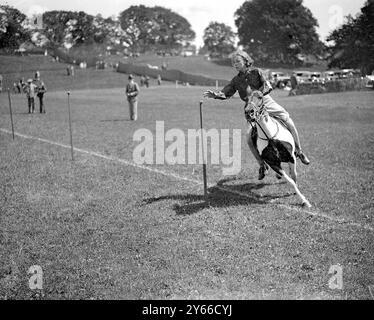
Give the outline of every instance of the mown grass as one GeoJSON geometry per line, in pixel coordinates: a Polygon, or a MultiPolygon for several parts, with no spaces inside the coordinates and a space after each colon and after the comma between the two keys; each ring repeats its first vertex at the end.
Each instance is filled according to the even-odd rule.
{"type": "MultiPolygon", "coordinates": [[[[318,216],[313,217],[299,209],[298,201],[290,188],[271,175],[262,182],[257,182],[257,165],[244,144],[245,124],[242,113],[242,103],[237,97],[225,102],[209,100],[204,101],[204,128],[242,129],[242,172],[231,179],[223,180],[220,166],[208,166],[209,183],[219,182],[231,189],[247,193],[252,199],[239,197],[213,187],[208,200],[203,198],[201,187],[169,177],[83,154],[75,153],[76,160],[71,162],[69,149],[17,137],[13,142],[11,136],[0,132],[1,230],[0,297],[10,299],[174,299],[179,298],[224,299],[371,299],[369,287],[373,278],[373,233],[359,226],[373,226],[372,216],[373,206],[373,122],[372,92],[354,92],[296,97],[287,97],[285,92],[276,91],[274,96],[291,114],[299,129],[304,148],[313,163],[308,167],[298,164],[300,190],[312,201],[314,211],[360,225],[341,223],[318,216]],[[32,265],[41,265],[44,273],[44,290],[29,290],[27,270],[32,265]],[[330,265],[343,266],[344,290],[331,290],[328,286],[330,265]],[[294,211],[278,204],[291,206],[294,211]]],[[[155,120],[165,120],[165,129],[178,128],[184,131],[199,127],[198,103],[205,88],[192,87],[175,89],[171,86],[153,87],[141,91],[139,106],[139,121],[129,122],[127,106],[121,89],[75,90],[71,93],[74,141],[76,147],[132,161],[133,148],[138,144],[131,139],[137,129],[146,128],[155,133],[155,120]]],[[[69,145],[69,139],[66,92],[57,90],[46,95],[47,115],[26,114],[25,96],[13,95],[15,131],[69,145]]],[[[154,165],[155,168],[201,180],[201,165],[154,165]]],[[[0,95],[0,127],[10,129],[6,95],[0,95]]]]}

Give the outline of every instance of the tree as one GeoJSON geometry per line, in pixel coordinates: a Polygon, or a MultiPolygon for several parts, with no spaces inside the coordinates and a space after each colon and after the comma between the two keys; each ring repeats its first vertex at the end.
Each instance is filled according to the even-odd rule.
{"type": "Polygon", "coordinates": [[[90,44],[94,43],[94,35],[96,30],[95,29],[93,25],[93,23],[94,17],[82,11],[78,11],[80,12],[74,12],[74,22],[72,25],[74,26],[71,31],[73,40],[74,41],[74,45],[86,44],[90,44]]]}
{"type": "Polygon", "coordinates": [[[329,48],[331,53],[331,61],[328,67],[349,68],[359,68],[364,74],[371,73],[374,68],[374,0],[368,0],[361,9],[361,13],[355,19],[351,16],[346,16],[346,21],[342,26],[331,32],[326,41],[332,42],[332,46],[329,48]]]}
{"type": "Polygon", "coordinates": [[[316,54],[321,53],[323,46],[316,31],[318,24],[316,20],[309,9],[303,6],[302,0],[254,0],[246,1],[235,13],[235,23],[238,29],[239,44],[244,46],[253,56],[257,60],[264,62],[271,62],[294,63],[298,62],[297,54],[316,54]]]}
{"type": "Polygon", "coordinates": [[[234,51],[235,39],[235,34],[232,30],[230,26],[228,26],[223,23],[214,22],[210,22],[208,26],[205,28],[203,37],[204,45],[213,56],[223,57],[234,51]]]}
{"type": "Polygon", "coordinates": [[[162,7],[156,6],[152,8],[142,5],[137,6],[132,6],[120,13],[120,23],[123,30],[127,36],[128,45],[135,51],[139,50],[144,51],[150,49],[154,49],[160,46],[166,46],[170,48],[175,48],[187,45],[195,38],[195,33],[192,31],[190,23],[186,19],[170,10],[162,7]]]}
{"type": "Polygon", "coordinates": [[[24,42],[30,40],[30,36],[28,32],[25,27],[27,21],[26,16],[17,9],[6,5],[0,5],[0,48],[12,49],[17,48],[24,42]]]}
{"type": "Polygon", "coordinates": [[[82,44],[93,44],[96,30],[93,24],[94,18],[93,16],[89,15],[82,11],[78,12],[66,11],[48,11],[43,14],[44,35],[49,39],[51,45],[58,46],[64,46],[67,48],[82,44]]]}
{"type": "Polygon", "coordinates": [[[195,38],[195,32],[191,29],[191,25],[185,18],[174,12],[169,9],[157,6],[153,8],[154,14],[154,21],[157,25],[156,32],[157,43],[165,46],[171,48],[178,48],[184,46],[188,46],[195,38]]]}

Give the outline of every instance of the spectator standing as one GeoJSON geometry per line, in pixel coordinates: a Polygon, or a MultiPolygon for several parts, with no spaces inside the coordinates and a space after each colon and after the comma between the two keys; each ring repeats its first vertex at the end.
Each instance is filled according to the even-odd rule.
{"type": "Polygon", "coordinates": [[[274,88],[278,87],[278,75],[276,74],[274,74],[272,82],[273,82],[272,85],[274,88]]]}
{"type": "Polygon", "coordinates": [[[296,94],[298,83],[295,71],[291,76],[290,79],[291,85],[291,89],[289,93],[290,96],[295,96],[296,94]]]}
{"type": "Polygon", "coordinates": [[[36,86],[36,90],[37,94],[36,94],[39,100],[39,107],[40,113],[46,113],[45,109],[44,100],[44,94],[45,94],[47,90],[45,85],[43,81],[40,78],[40,74],[38,71],[35,73],[35,77],[33,82],[36,86]]]}
{"type": "Polygon", "coordinates": [[[131,73],[128,78],[129,82],[126,87],[126,94],[129,106],[130,118],[131,120],[136,121],[137,119],[137,115],[138,95],[140,90],[138,84],[134,81],[134,77],[131,73]]]}
{"type": "Polygon", "coordinates": [[[44,101],[44,94],[45,94],[47,90],[45,85],[43,81],[41,81],[39,88],[38,86],[38,91],[37,96],[39,100],[40,113],[46,113],[44,101]]]}
{"type": "Polygon", "coordinates": [[[140,85],[141,87],[144,86],[145,80],[145,76],[142,75],[140,78],[140,85]]]}
{"type": "Polygon", "coordinates": [[[25,88],[26,95],[28,100],[28,105],[29,113],[34,113],[35,105],[35,97],[37,86],[33,83],[32,79],[28,79],[27,84],[25,88]]]}
{"type": "Polygon", "coordinates": [[[147,88],[149,87],[149,83],[150,77],[147,75],[146,75],[144,83],[147,88]]]}
{"type": "Polygon", "coordinates": [[[162,81],[161,75],[159,74],[158,73],[157,80],[158,85],[161,85],[162,81]]]}
{"type": "Polygon", "coordinates": [[[21,81],[20,79],[20,83],[22,90],[22,92],[25,92],[27,84],[25,81],[24,77],[22,77],[21,81]]]}
{"type": "Polygon", "coordinates": [[[22,92],[22,80],[21,79],[16,83],[17,91],[20,95],[22,92]]]}

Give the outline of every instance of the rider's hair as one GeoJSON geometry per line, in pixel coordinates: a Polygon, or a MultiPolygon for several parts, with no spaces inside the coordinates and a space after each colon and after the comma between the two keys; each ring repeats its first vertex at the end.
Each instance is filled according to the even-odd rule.
{"type": "Polygon", "coordinates": [[[246,67],[249,67],[253,65],[254,61],[247,53],[241,50],[237,50],[231,54],[231,62],[233,63],[235,59],[235,58],[239,57],[243,59],[246,67]]]}

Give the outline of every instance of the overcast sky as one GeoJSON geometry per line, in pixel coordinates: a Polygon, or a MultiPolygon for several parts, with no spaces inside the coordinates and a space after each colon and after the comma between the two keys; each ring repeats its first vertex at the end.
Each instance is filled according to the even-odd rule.
{"type": "MultiPolygon", "coordinates": [[[[104,17],[115,15],[133,5],[137,5],[142,4],[151,7],[158,5],[170,9],[186,18],[190,23],[196,34],[196,43],[199,47],[203,43],[202,38],[204,30],[212,20],[232,26],[233,31],[237,32],[234,21],[234,13],[246,0],[103,0],[64,0],[60,1],[52,0],[2,0],[2,2],[15,7],[26,14],[28,14],[34,11],[59,10],[84,11],[94,15],[100,12],[104,17]]],[[[309,8],[319,24],[318,32],[323,41],[331,30],[343,21],[343,17],[349,14],[354,15],[360,12],[360,8],[365,4],[366,0],[304,0],[304,5],[309,8]]]]}

